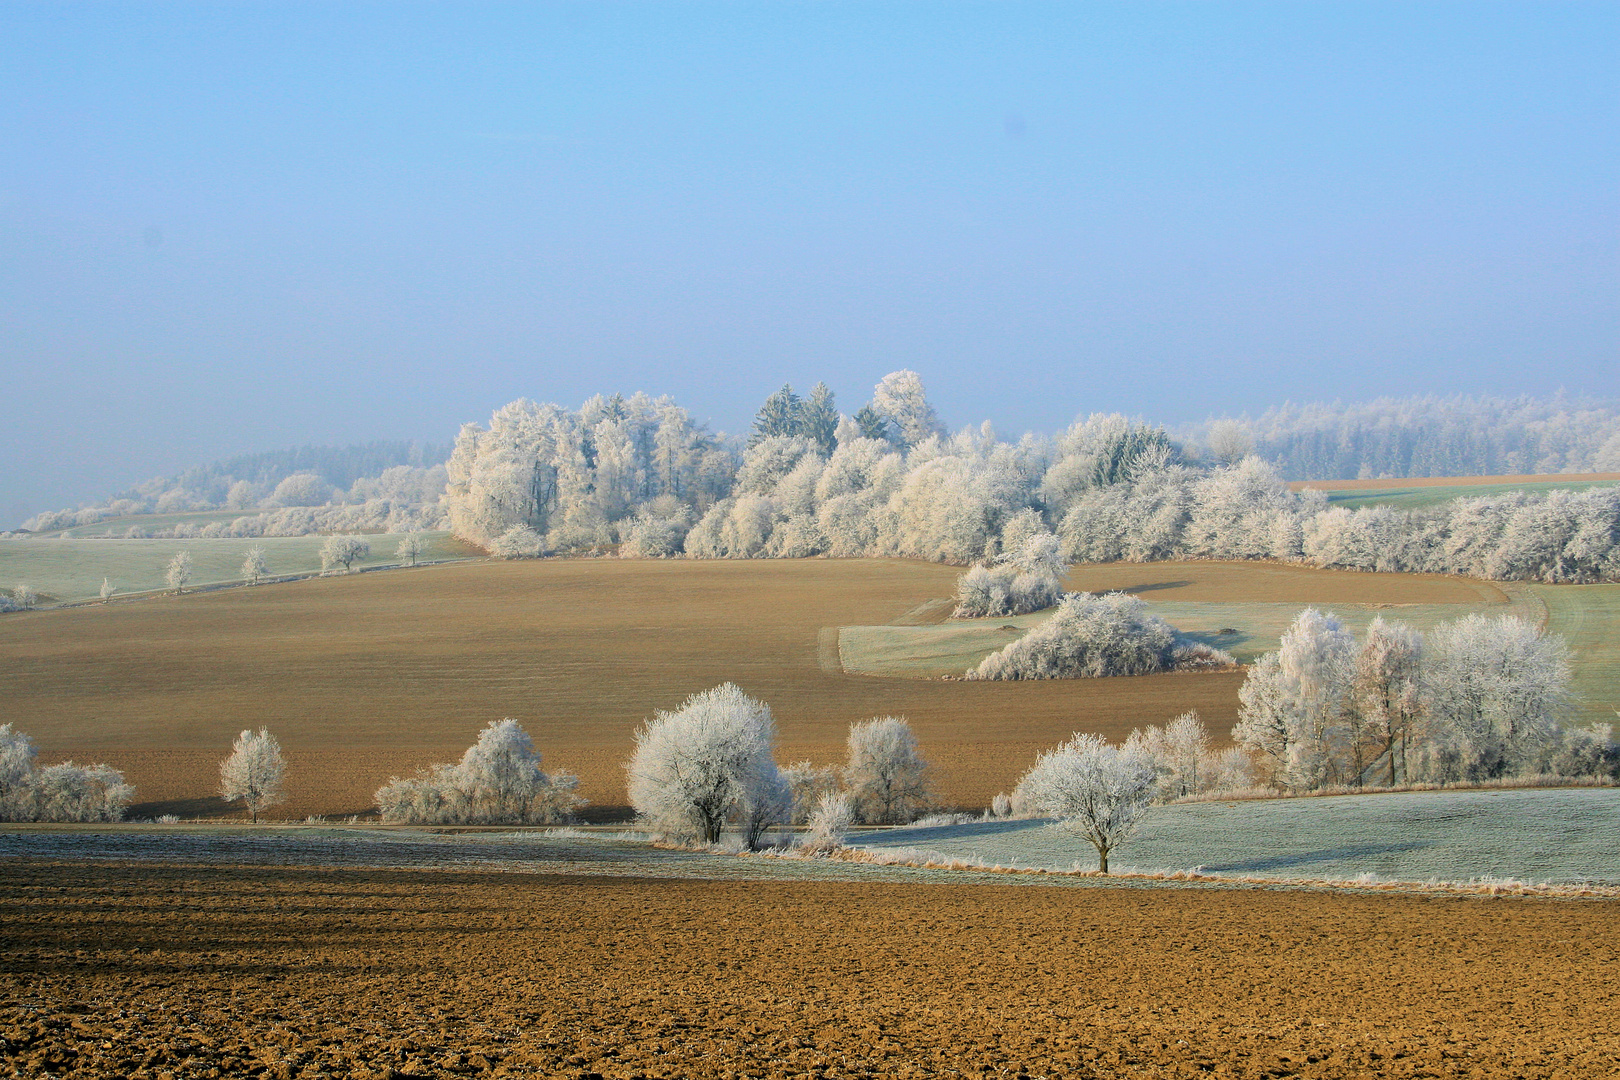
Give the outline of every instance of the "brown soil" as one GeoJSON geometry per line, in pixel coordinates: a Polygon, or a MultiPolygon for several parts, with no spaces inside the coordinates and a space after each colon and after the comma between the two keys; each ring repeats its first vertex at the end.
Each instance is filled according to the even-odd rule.
{"type": "Polygon", "coordinates": [[[1321,480],[1291,481],[1288,485],[1292,490],[1315,489],[1331,491],[1403,489],[1417,487],[1481,486],[1501,484],[1601,482],[1620,481],[1620,473],[1604,473],[1499,475],[1495,476],[1400,478],[1353,480],[1321,480]]]}
{"type": "Polygon", "coordinates": [[[455,873],[94,865],[8,860],[0,884],[0,1075],[94,1077],[333,1076],[788,1077],[1066,1076],[1081,1077],[1600,1077],[1620,1074],[1620,995],[1611,975],[1620,957],[1620,903],[1455,899],[1265,891],[804,883],[733,883],[455,873]]]}
{"type": "MultiPolygon", "coordinates": [[[[137,815],[218,813],[217,766],[238,730],[268,726],[290,755],[289,801],[275,816],[348,815],[370,807],[372,792],[390,776],[458,756],[488,721],[511,715],[525,724],[551,765],[577,771],[599,817],[624,804],[622,771],[635,728],[656,709],[676,707],[687,695],[729,680],[770,703],[778,719],[783,759],[839,760],[849,722],[887,713],[909,717],[935,770],[936,795],[947,805],[981,807],[1012,784],[1039,752],[1081,729],[1120,739],[1133,728],[1196,708],[1217,734],[1234,723],[1241,673],[1048,682],[975,683],[853,676],[825,669],[822,629],[893,622],[952,590],[959,568],[904,561],[657,562],[602,559],[470,564],[315,580],[106,606],[12,615],[0,621],[0,693],[9,719],[35,739],[44,760],[98,760],[122,768],[138,790],[137,815]]],[[[1266,564],[1164,563],[1078,568],[1071,579],[1076,589],[1130,588],[1151,599],[1474,603],[1494,587],[1452,578],[1340,573],[1266,564]]]]}

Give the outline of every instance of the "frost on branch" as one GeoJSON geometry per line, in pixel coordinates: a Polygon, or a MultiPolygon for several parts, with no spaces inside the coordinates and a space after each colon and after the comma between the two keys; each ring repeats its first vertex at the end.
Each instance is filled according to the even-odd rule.
{"type": "Polygon", "coordinates": [[[251,822],[255,822],[261,809],[287,801],[284,787],[285,761],[278,741],[264,727],[256,733],[246,729],[236,738],[231,755],[220,764],[220,794],[226,802],[241,801],[249,813],[251,822]]]}

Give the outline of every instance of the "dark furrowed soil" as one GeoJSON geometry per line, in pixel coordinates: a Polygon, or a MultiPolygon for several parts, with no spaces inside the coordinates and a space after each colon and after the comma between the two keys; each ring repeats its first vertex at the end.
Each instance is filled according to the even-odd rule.
{"type": "Polygon", "coordinates": [[[1620,992],[1611,976],[1620,955],[1620,904],[1367,896],[1276,891],[1068,890],[1012,886],[706,882],[457,873],[70,864],[8,860],[0,880],[0,1074],[35,1076],[695,1076],[867,1076],[1602,1077],[1620,1072],[1620,992]]]}

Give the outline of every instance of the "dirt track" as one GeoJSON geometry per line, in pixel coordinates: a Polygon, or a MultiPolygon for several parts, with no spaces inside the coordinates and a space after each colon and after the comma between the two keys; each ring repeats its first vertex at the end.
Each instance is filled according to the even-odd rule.
{"type": "Polygon", "coordinates": [[[11,860],[0,880],[0,1074],[86,1076],[824,1076],[1600,1077],[1620,1074],[1619,904],[1237,891],[1057,889],[995,885],[752,884],[450,873],[83,865],[11,860]]]}

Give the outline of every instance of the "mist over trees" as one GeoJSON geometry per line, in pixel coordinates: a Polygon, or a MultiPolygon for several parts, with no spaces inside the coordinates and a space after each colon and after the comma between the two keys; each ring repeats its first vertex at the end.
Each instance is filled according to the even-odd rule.
{"type": "Polygon", "coordinates": [[[412,521],[417,528],[437,528],[443,515],[436,509],[446,480],[442,463],[448,457],[450,445],[410,441],[383,441],[339,447],[305,447],[279,451],[241,455],[194,468],[175,476],[156,478],[113,496],[100,505],[41,513],[23,524],[35,533],[91,524],[111,517],[213,510],[263,510],[206,533],[207,526],[178,525],[137,530],[137,535],[166,538],[201,536],[253,537],[304,534],[332,529],[352,531],[406,531],[412,521]]]}
{"type": "Polygon", "coordinates": [[[1505,475],[1620,471],[1620,401],[1571,398],[1560,395],[1548,400],[1454,397],[1381,398],[1368,403],[1289,404],[1267,410],[1257,420],[1223,418],[1187,429],[1186,436],[1233,461],[1252,450],[1289,479],[1343,479],[1387,477],[1505,475]]]}

